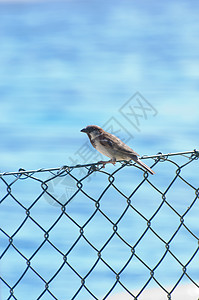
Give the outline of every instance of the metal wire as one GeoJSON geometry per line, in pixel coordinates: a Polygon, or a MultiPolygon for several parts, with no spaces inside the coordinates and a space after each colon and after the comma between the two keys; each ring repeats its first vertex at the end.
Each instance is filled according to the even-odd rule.
{"type": "MultiPolygon", "coordinates": [[[[17,171],[13,172],[0,172],[0,176],[11,175],[18,175],[31,173],[46,172],[60,171],[60,170],[68,168],[69,170],[71,169],[85,167],[89,167],[101,165],[103,164],[99,162],[100,163],[96,162],[98,163],[82,164],[80,166],[80,164],[72,166],[65,166],[53,168],[43,168],[35,170],[25,170],[21,168],[17,171]]],[[[194,149],[193,151],[186,151],[182,152],[170,153],[164,154],[160,152],[158,154],[149,156],[145,155],[140,158],[142,159],[151,159],[149,158],[158,159],[163,159],[170,156],[180,155],[191,154],[198,157],[199,150],[194,149]]]]}
{"type": "MultiPolygon", "coordinates": [[[[126,171],[133,167],[142,169],[133,162],[121,161],[119,166],[111,174],[99,163],[33,170],[27,170],[21,169],[15,172],[0,172],[0,188],[1,198],[0,203],[1,223],[0,234],[2,242],[0,246],[0,259],[4,267],[0,279],[4,299],[23,299],[21,288],[26,280],[29,287],[39,284],[40,288],[36,289],[35,295],[31,299],[108,299],[118,287],[124,291],[133,299],[138,299],[153,281],[164,292],[167,299],[172,299],[173,293],[186,277],[194,287],[199,288],[199,283],[189,270],[196,258],[199,262],[199,239],[198,232],[189,221],[189,217],[198,204],[199,188],[184,175],[184,171],[194,164],[199,156],[199,150],[190,151],[144,156],[140,159],[153,159],[152,169],[158,167],[161,172],[163,166],[167,166],[172,176],[164,181],[165,189],[158,182],[158,172],[153,177],[144,171],[142,180],[127,187],[128,193],[124,190],[124,186],[118,183],[117,178],[122,179],[126,171]],[[169,256],[181,271],[170,289],[166,286],[158,276],[158,272],[169,256]],[[142,249],[142,243],[150,233],[164,249],[152,265],[139,252],[140,246],[143,252],[148,252],[147,243],[142,249]],[[169,209],[167,225],[170,217],[175,217],[176,227],[167,239],[156,226],[156,221],[163,208],[169,209]],[[139,290],[125,283],[125,277],[133,271],[130,266],[135,263],[145,268],[146,278],[139,290]],[[100,247],[89,236],[90,225],[99,217],[103,219],[102,224],[98,221],[98,225],[102,227],[107,224],[110,232],[108,236],[100,241],[100,247]],[[97,291],[90,283],[93,274],[95,274],[94,280],[100,284],[96,270],[100,265],[104,266],[114,279],[110,285],[97,291]],[[114,203],[109,211],[103,207],[104,199],[111,199],[113,193],[117,193],[126,203],[119,216],[115,218],[111,215],[111,211],[114,207],[114,203]],[[184,261],[173,249],[176,238],[184,234],[191,242],[189,256],[184,261]],[[128,253],[126,259],[122,258],[122,253],[117,257],[119,268],[106,257],[106,251],[113,253],[112,244],[115,237],[128,253]],[[75,250],[83,241],[93,256],[86,259],[89,266],[86,272],[79,271],[79,267],[71,257],[79,261],[84,257],[82,250],[76,254],[75,250]],[[48,201],[43,203],[42,209],[46,210],[46,206],[50,204],[56,208],[56,218],[46,221],[50,225],[46,226],[43,218],[39,218],[37,209],[44,198],[48,201]],[[129,215],[130,212],[138,219],[143,230],[137,230],[141,233],[132,241],[132,237],[127,236],[129,215]],[[172,192],[175,196],[190,190],[190,197],[187,201],[187,207],[182,208],[166,198],[172,192]],[[152,204],[154,196],[160,200],[154,204],[153,212],[149,217],[144,209],[136,206],[137,200],[141,201],[145,193],[152,204]],[[90,210],[86,217],[82,216],[80,211],[72,213],[71,203],[78,202],[83,196],[90,210]],[[47,246],[48,250],[43,258],[46,263],[44,269],[35,265],[35,261],[47,246]],[[92,189],[98,180],[94,180],[95,176],[100,176],[103,188],[98,196],[92,189]],[[32,226],[38,233],[38,241],[31,241],[33,246],[27,244],[27,235],[31,239],[32,226]],[[52,236],[54,231],[61,226],[62,232],[58,231],[63,240],[60,245],[52,236]],[[49,274],[53,260],[59,260],[59,264],[49,278],[49,274]],[[74,277],[77,284],[70,291],[70,282],[69,275],[74,277]],[[55,287],[59,283],[62,287],[62,298],[55,287]],[[8,267],[16,275],[11,276],[5,271],[8,267]],[[70,237],[68,242],[64,240],[66,230],[70,237]],[[76,236],[70,236],[71,227],[76,232],[76,236]],[[10,262],[11,257],[17,257],[18,261],[10,262]],[[120,230],[121,224],[125,224],[125,231],[120,230]],[[15,226],[11,226],[13,215],[15,226]],[[62,188],[61,192],[56,190],[58,186],[62,188]],[[13,268],[20,267],[20,273],[13,268]],[[150,188],[151,194],[147,194],[150,188]]],[[[82,212],[85,207],[81,206],[82,212]]]]}

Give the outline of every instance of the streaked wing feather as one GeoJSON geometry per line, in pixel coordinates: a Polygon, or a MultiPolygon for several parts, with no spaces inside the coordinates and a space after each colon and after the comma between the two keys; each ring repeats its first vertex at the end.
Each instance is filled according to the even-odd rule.
{"type": "Polygon", "coordinates": [[[111,140],[109,137],[101,139],[100,141],[104,147],[105,146],[114,147],[114,150],[117,151],[118,151],[126,155],[131,155],[140,156],[139,154],[134,151],[134,150],[124,143],[118,138],[115,136],[111,134],[111,140]]]}

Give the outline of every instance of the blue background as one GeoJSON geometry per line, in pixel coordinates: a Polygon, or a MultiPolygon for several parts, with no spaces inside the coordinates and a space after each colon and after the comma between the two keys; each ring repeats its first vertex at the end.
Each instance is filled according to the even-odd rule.
{"type": "MultiPolygon", "coordinates": [[[[95,161],[94,157],[83,160],[76,154],[88,138],[79,131],[88,124],[95,124],[102,126],[111,120],[116,120],[132,135],[128,144],[140,154],[155,154],[160,151],[164,153],[191,150],[198,147],[199,73],[199,39],[198,1],[117,1],[52,1],[36,2],[26,1],[11,3],[7,1],[0,3],[0,117],[1,147],[0,172],[15,171],[21,167],[27,169],[35,169],[45,167],[54,167],[73,164],[73,159],[80,163],[87,163],[95,161]],[[120,113],[120,109],[138,91],[152,106],[157,113],[140,118],[139,131],[120,113]]],[[[56,208],[44,201],[37,213],[43,208],[49,216],[57,214],[56,208]]],[[[163,186],[167,183],[164,172],[170,168],[163,170],[160,165],[155,171],[162,175],[156,182],[163,186]]],[[[197,186],[196,165],[187,174],[190,181],[197,186]]],[[[7,210],[8,203],[6,201],[2,218],[3,226],[6,226],[7,210]]],[[[30,228],[27,228],[26,236],[22,234],[22,246],[27,250],[30,246],[24,244],[30,228]]],[[[12,264],[2,269],[13,276],[12,264]]],[[[71,279],[71,290],[66,292],[71,296],[76,287],[71,279]]],[[[12,233],[15,226],[10,219],[8,233],[12,233]]],[[[190,222],[195,229],[197,210],[190,222]]],[[[20,195],[30,193],[29,184],[26,191],[18,189],[20,195]]],[[[23,286],[24,294],[30,287],[28,281],[23,286]]],[[[82,219],[76,201],[76,210],[77,218],[82,219]]],[[[114,215],[121,213],[119,201],[114,215]]],[[[13,216],[17,213],[12,206],[9,211],[13,216]]],[[[90,214],[89,209],[85,212],[85,220],[90,214]]],[[[47,227],[49,220],[41,217],[47,227]]],[[[109,274],[106,274],[104,284],[108,282],[109,274]]],[[[147,203],[143,203],[139,208],[143,210],[147,203]]],[[[34,291],[32,300],[37,295],[38,291],[34,291]]],[[[160,229],[164,230],[164,225],[160,222],[160,229]]],[[[144,276],[142,271],[138,270],[140,277],[144,276]]],[[[95,222],[103,227],[101,220],[95,222]]],[[[166,279],[171,276],[163,272],[166,279]]],[[[139,287],[139,279],[134,286],[139,287]]],[[[112,209],[109,202],[107,208],[112,209]]],[[[96,277],[92,283],[96,285],[96,277]]],[[[162,214],[167,217],[167,211],[162,214]]],[[[128,183],[124,186],[128,190],[128,183]]],[[[78,257],[78,252],[73,256],[78,257]]],[[[83,295],[78,299],[84,299],[83,295]]],[[[99,287],[95,286],[97,292],[99,287]]],[[[109,166],[108,170],[114,167],[109,166]]]]}

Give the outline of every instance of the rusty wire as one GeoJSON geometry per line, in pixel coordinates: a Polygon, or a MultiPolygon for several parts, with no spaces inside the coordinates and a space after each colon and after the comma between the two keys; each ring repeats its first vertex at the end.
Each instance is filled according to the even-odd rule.
{"type": "MultiPolygon", "coordinates": [[[[199,187],[192,183],[188,175],[184,175],[184,170],[196,163],[199,156],[199,152],[195,150],[183,152],[143,156],[142,159],[153,159],[152,169],[159,168],[155,176],[151,176],[145,171],[136,184],[128,185],[128,193],[123,191],[122,186],[118,184],[117,177],[122,179],[127,169],[134,167],[142,169],[133,162],[119,162],[119,167],[104,169],[101,164],[97,163],[36,170],[28,170],[21,169],[15,172],[8,172],[0,173],[0,189],[1,193],[0,212],[7,214],[1,222],[0,235],[3,242],[0,246],[0,255],[1,263],[15,272],[14,265],[17,266],[17,261],[13,266],[6,258],[16,254],[20,262],[20,271],[16,279],[1,270],[0,285],[3,294],[2,299],[15,299],[20,300],[28,297],[22,297],[20,289],[26,279],[30,289],[39,282],[40,287],[30,299],[107,299],[118,287],[129,295],[133,299],[139,299],[143,293],[150,285],[152,281],[164,292],[167,299],[172,299],[172,294],[185,278],[192,284],[199,288],[199,282],[192,274],[189,269],[195,259],[199,260],[199,230],[192,227],[186,219],[198,205],[199,187]],[[164,249],[161,254],[152,265],[139,254],[141,243],[149,233],[159,242],[164,249]],[[168,256],[172,258],[181,271],[170,289],[158,278],[158,271],[168,256]],[[178,224],[167,239],[156,227],[155,222],[163,207],[167,208],[178,224]],[[116,237],[128,253],[127,258],[120,267],[116,267],[106,257],[105,253],[110,246],[116,237]],[[97,245],[89,236],[87,229],[94,221],[97,216],[103,219],[110,231],[108,237],[97,245]],[[186,261],[177,256],[173,248],[176,236],[179,236],[184,231],[195,246],[190,249],[191,253],[186,261]],[[95,280],[98,281],[98,275],[96,270],[99,265],[104,266],[114,279],[112,283],[104,291],[102,286],[98,292],[93,288],[89,281],[92,277],[92,273],[97,274],[95,280]],[[71,258],[77,246],[83,241],[96,258],[86,256],[87,262],[90,267],[81,272],[71,258]],[[146,280],[135,290],[133,285],[125,284],[124,278],[132,275],[130,266],[135,262],[145,268],[146,280]],[[134,240],[124,232],[120,230],[120,226],[127,223],[129,211],[137,217],[143,229],[138,237],[134,240]],[[111,214],[111,209],[115,207],[113,202],[109,212],[103,207],[104,199],[109,202],[112,189],[121,199],[125,200],[125,206],[116,219],[111,214]],[[38,217],[35,211],[44,198],[48,200],[42,204],[43,214],[49,203],[58,211],[56,217],[49,222],[50,226],[43,225],[43,219],[38,217]],[[149,217],[146,212],[136,206],[136,201],[146,193],[144,189],[152,191],[157,198],[158,202],[148,193],[146,197],[150,202],[155,202],[153,212],[149,217]],[[80,221],[81,217],[81,211],[71,214],[72,204],[81,197],[87,198],[87,205],[92,208],[86,219],[80,221]],[[180,194],[189,190],[191,195],[183,209],[178,209],[174,202],[167,199],[171,191],[179,195],[178,183],[180,183],[180,194]],[[30,244],[28,253],[19,242],[19,236],[26,245],[27,236],[22,234],[25,227],[31,240],[32,225],[38,231],[39,241],[32,248],[30,244]],[[61,246],[52,238],[54,230],[62,224],[60,236],[65,237],[65,233],[72,227],[77,236],[71,238],[71,243],[63,240],[61,246]],[[159,173],[166,164],[171,175],[164,189],[158,182],[159,173]],[[53,251],[53,258],[46,252],[43,259],[46,263],[44,270],[35,265],[35,261],[45,247],[53,251]],[[96,184],[95,175],[101,176],[103,188],[97,196],[93,191],[88,193],[88,187],[96,184]],[[50,263],[54,259],[59,261],[59,265],[50,277],[48,275],[48,266],[50,271],[50,263]],[[74,285],[74,290],[68,292],[70,285],[70,281],[68,277],[69,271],[78,283],[74,285]],[[61,197],[56,192],[56,186],[59,182],[65,187],[61,197]],[[62,285],[62,297],[52,283],[58,284],[59,279],[62,285]],[[13,216],[18,224],[15,228],[9,225],[13,216]],[[19,211],[19,215],[15,215],[11,205],[19,211]],[[28,185],[28,193],[24,191],[28,185]],[[65,271],[67,276],[61,275],[65,271]],[[67,183],[67,188],[63,185],[67,183]]],[[[82,249],[78,254],[77,260],[83,260],[85,256],[82,249]]],[[[148,252],[146,243],[142,252],[148,252]]],[[[121,257],[117,257],[118,261],[123,260],[120,252],[121,257]]],[[[169,224],[169,214],[166,223],[169,224]]]]}

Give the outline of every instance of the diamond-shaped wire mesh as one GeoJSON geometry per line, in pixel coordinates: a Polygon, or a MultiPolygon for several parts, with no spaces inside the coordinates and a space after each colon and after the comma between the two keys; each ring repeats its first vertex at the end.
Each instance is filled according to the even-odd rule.
{"type": "Polygon", "coordinates": [[[166,299],[173,299],[174,292],[182,284],[188,282],[199,289],[199,236],[198,215],[199,211],[198,166],[199,152],[191,151],[183,155],[179,153],[164,155],[160,154],[145,158],[150,158],[154,159],[153,169],[157,172],[154,176],[133,168],[141,169],[132,162],[121,162],[119,167],[102,168],[100,164],[91,164],[87,165],[28,171],[21,169],[17,172],[1,173],[0,178],[0,268],[1,272],[0,283],[0,299],[27,299],[32,300],[43,299],[108,299],[111,295],[123,292],[129,295],[129,299],[141,299],[146,289],[156,286],[162,291],[166,299]]]}

